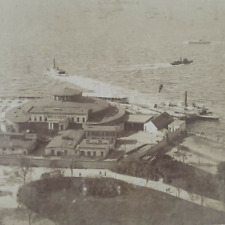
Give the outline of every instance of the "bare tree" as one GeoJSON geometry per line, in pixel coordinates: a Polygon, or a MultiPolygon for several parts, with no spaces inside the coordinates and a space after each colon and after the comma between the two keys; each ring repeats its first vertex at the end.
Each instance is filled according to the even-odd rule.
{"type": "Polygon", "coordinates": [[[71,173],[71,177],[73,177],[73,171],[75,167],[74,157],[73,157],[70,162],[69,168],[70,168],[71,173]]]}
{"type": "Polygon", "coordinates": [[[32,211],[28,208],[27,207],[28,215],[28,219],[29,225],[32,225],[32,211]]]}
{"type": "Polygon", "coordinates": [[[181,192],[180,188],[177,187],[177,197],[180,198],[180,194],[181,192]]]}
{"type": "Polygon", "coordinates": [[[28,173],[32,171],[32,169],[30,165],[29,159],[25,158],[26,157],[21,157],[20,160],[20,173],[23,179],[23,183],[25,184],[26,182],[26,178],[28,173]]]}
{"type": "MultiPolygon", "coordinates": [[[[26,157],[21,157],[20,160],[20,173],[23,179],[23,183],[24,185],[26,184],[26,180],[28,173],[32,171],[32,167],[31,169],[29,158],[28,160],[26,157]]],[[[27,207],[28,219],[29,225],[32,225],[32,212],[27,206],[26,209],[27,207]]],[[[30,194],[29,192],[29,196],[31,196],[30,194]]]]}

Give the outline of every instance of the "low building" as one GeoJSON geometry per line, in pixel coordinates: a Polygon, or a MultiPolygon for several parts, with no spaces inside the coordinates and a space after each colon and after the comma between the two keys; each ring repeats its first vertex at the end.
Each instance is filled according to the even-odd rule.
{"type": "Polygon", "coordinates": [[[0,154],[5,155],[12,155],[10,154],[19,155],[26,155],[30,153],[36,148],[37,144],[37,137],[35,134],[15,133],[0,133],[0,154]]]}
{"type": "Polygon", "coordinates": [[[78,151],[80,156],[83,157],[87,157],[92,158],[90,157],[97,158],[105,158],[108,153],[110,149],[110,146],[113,146],[110,144],[110,140],[104,139],[93,139],[89,140],[85,139],[77,146],[77,151],[78,151]]]}
{"type": "Polygon", "coordinates": [[[131,114],[129,115],[128,116],[127,121],[125,123],[125,130],[128,130],[141,131],[145,130],[146,124],[148,124],[148,123],[153,117],[153,115],[149,115],[135,114],[131,114]]]}
{"type": "Polygon", "coordinates": [[[165,112],[155,117],[148,121],[144,124],[144,131],[154,132],[164,129],[168,129],[168,125],[174,120],[173,117],[168,114],[168,113],[165,112]]]}
{"type": "Polygon", "coordinates": [[[50,156],[73,156],[78,155],[76,151],[76,148],[79,143],[83,140],[84,136],[84,131],[82,130],[66,130],[68,131],[63,131],[58,134],[60,135],[55,136],[46,147],[45,150],[45,155],[50,156]]]}
{"type": "Polygon", "coordinates": [[[84,124],[83,127],[85,134],[85,138],[81,143],[81,144],[77,146],[77,151],[79,151],[79,154],[82,158],[82,156],[89,157],[96,157],[101,158],[105,157],[108,153],[110,149],[114,149],[116,141],[117,135],[117,126],[101,126],[84,124]]]}
{"type": "Polygon", "coordinates": [[[115,126],[96,126],[84,125],[83,128],[85,132],[85,136],[87,141],[96,140],[109,140],[109,143],[113,145],[115,144],[117,135],[117,127],[115,126]]]}
{"type": "Polygon", "coordinates": [[[180,136],[180,135],[185,133],[186,131],[186,121],[180,120],[174,120],[173,122],[168,125],[168,139],[171,141],[176,138],[180,136]]]}

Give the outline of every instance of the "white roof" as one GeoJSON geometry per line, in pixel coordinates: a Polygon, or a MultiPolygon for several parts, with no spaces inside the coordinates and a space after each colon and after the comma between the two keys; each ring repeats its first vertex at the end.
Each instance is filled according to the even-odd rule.
{"type": "Polygon", "coordinates": [[[179,126],[187,122],[183,120],[174,120],[173,122],[168,125],[169,126],[179,126]]]}
{"type": "Polygon", "coordinates": [[[126,122],[135,123],[145,123],[154,117],[152,116],[154,115],[150,115],[136,114],[132,114],[128,116],[128,121],[126,122]]]}
{"type": "Polygon", "coordinates": [[[137,140],[137,144],[151,144],[153,145],[163,140],[165,136],[163,132],[159,131],[153,133],[144,131],[140,131],[138,132],[126,137],[118,138],[118,140],[137,140]]]}

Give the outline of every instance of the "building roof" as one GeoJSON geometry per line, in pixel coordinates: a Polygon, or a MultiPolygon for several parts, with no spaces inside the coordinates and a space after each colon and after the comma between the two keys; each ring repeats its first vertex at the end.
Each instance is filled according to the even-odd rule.
{"type": "Polygon", "coordinates": [[[79,144],[80,141],[84,133],[82,130],[69,130],[61,132],[60,131],[60,135],[55,136],[46,147],[47,148],[62,148],[63,151],[63,148],[75,149],[76,145],[79,144]],[[68,137],[68,139],[65,138],[68,137]]]}
{"type": "Polygon", "coordinates": [[[173,117],[168,114],[169,113],[164,112],[163,113],[157,116],[151,120],[154,125],[159,129],[157,130],[160,130],[164,128],[166,128],[167,129],[169,124],[172,122],[173,122],[173,117]]]}
{"type": "MultiPolygon", "coordinates": [[[[34,107],[42,109],[47,107],[48,108],[57,108],[61,109],[64,108],[68,108],[73,109],[76,113],[76,109],[79,113],[80,109],[85,109],[92,110],[92,112],[100,111],[104,109],[109,107],[109,103],[106,102],[106,101],[98,99],[95,99],[91,102],[80,102],[62,101],[58,101],[51,98],[42,98],[44,99],[40,99],[33,101],[29,102],[29,106],[30,105],[34,107]]],[[[29,112],[33,109],[28,107],[29,111],[29,112]]]]}
{"type": "Polygon", "coordinates": [[[79,148],[94,149],[104,149],[108,147],[109,145],[109,141],[107,140],[102,140],[101,142],[95,143],[87,143],[85,138],[79,145],[79,148]]]}
{"type": "Polygon", "coordinates": [[[87,125],[83,125],[83,129],[86,131],[116,131],[116,127],[114,126],[95,126],[87,125]]]}
{"type": "Polygon", "coordinates": [[[24,113],[24,112],[22,108],[23,107],[17,107],[13,108],[6,112],[6,117],[5,115],[6,119],[7,119],[13,122],[18,123],[23,123],[28,121],[29,119],[29,118],[28,114],[24,113]]]}
{"type": "Polygon", "coordinates": [[[143,124],[147,122],[148,121],[154,117],[151,115],[135,114],[130,114],[128,117],[128,118],[127,122],[132,123],[143,123],[143,124]]]}
{"type": "Polygon", "coordinates": [[[103,111],[109,107],[109,103],[104,100],[96,99],[92,99],[92,101],[82,102],[73,102],[61,101],[57,101],[51,98],[45,98],[41,99],[36,99],[25,103],[24,105],[15,107],[10,110],[6,112],[6,119],[7,119],[13,122],[18,123],[28,122],[29,120],[29,113],[37,113],[42,114],[40,113],[53,114],[73,114],[82,115],[87,114],[89,110],[92,113],[97,113],[103,111]]]}
{"type": "Polygon", "coordinates": [[[151,144],[153,145],[161,141],[165,138],[165,136],[163,132],[159,131],[152,133],[144,131],[139,131],[139,132],[129,135],[131,136],[123,137],[122,137],[117,140],[137,140],[137,143],[146,144],[151,144]]]}
{"type": "MultiPolygon", "coordinates": [[[[91,125],[100,125],[113,124],[111,123],[115,124],[118,123],[123,119],[126,114],[126,111],[123,107],[117,106],[115,112],[112,114],[109,113],[109,114],[106,113],[103,115],[108,114],[99,120],[97,121],[88,121],[88,124],[91,125]]],[[[109,110],[111,109],[109,108],[108,108],[109,110]]]]}
{"type": "Polygon", "coordinates": [[[86,115],[88,113],[88,109],[87,108],[71,107],[50,107],[52,106],[46,107],[39,107],[33,106],[29,111],[29,113],[34,113],[41,114],[39,113],[49,114],[71,114],[86,115]]]}
{"type": "Polygon", "coordinates": [[[66,138],[71,139],[78,140],[84,135],[84,131],[82,130],[75,130],[69,129],[71,130],[67,130],[59,132],[60,135],[61,133],[62,137],[62,138],[66,138]]]}
{"type": "Polygon", "coordinates": [[[78,96],[82,95],[82,92],[78,90],[72,88],[66,87],[62,87],[64,88],[55,88],[53,91],[53,95],[56,96],[75,96],[79,95],[78,96]]]}
{"type": "Polygon", "coordinates": [[[173,122],[168,125],[169,126],[180,126],[185,123],[187,122],[183,120],[174,120],[173,122]]]}

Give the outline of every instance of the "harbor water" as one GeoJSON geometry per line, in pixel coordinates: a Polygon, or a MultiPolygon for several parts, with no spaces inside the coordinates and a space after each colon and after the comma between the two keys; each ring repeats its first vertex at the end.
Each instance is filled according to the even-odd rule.
{"type": "Polygon", "coordinates": [[[173,0],[169,1],[155,0],[94,0],[68,0],[64,1],[58,0],[39,1],[22,0],[16,3],[12,0],[3,0],[0,12],[0,24],[1,30],[0,41],[1,45],[0,58],[0,96],[42,96],[50,94],[53,86],[60,86],[63,82],[68,81],[83,88],[94,90],[102,94],[106,93],[127,96],[132,103],[147,105],[158,104],[162,102],[184,102],[184,92],[188,91],[188,103],[197,102],[208,107],[220,117],[219,122],[198,122],[191,125],[192,129],[210,136],[223,137],[225,133],[225,93],[224,89],[225,83],[225,31],[224,27],[225,15],[225,5],[223,0],[173,0]],[[58,79],[46,75],[46,68],[52,66],[52,58],[55,58],[58,67],[66,70],[69,76],[58,79]],[[178,60],[181,56],[194,62],[189,65],[171,66],[171,62],[178,60]],[[207,44],[187,44],[192,40],[198,40],[203,39],[211,42],[207,44]],[[163,87],[159,93],[159,87],[162,83],[163,87]]]}

